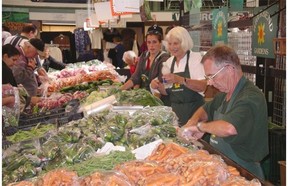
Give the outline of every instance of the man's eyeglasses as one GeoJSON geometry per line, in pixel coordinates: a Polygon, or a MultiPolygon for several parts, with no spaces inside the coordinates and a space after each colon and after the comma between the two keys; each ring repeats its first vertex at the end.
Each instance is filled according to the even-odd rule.
{"type": "Polygon", "coordinates": [[[210,75],[208,76],[204,75],[205,79],[208,80],[208,81],[214,79],[212,78],[216,78],[214,77],[221,72],[224,68],[228,66],[227,64],[226,66],[224,66],[215,73],[216,74],[210,75]]]}

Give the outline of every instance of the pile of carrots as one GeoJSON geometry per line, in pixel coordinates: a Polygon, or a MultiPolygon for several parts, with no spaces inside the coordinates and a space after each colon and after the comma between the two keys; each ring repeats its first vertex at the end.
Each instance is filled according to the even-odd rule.
{"type": "Polygon", "coordinates": [[[107,172],[97,172],[85,177],[77,177],[76,172],[66,172],[63,170],[58,170],[47,173],[48,174],[44,176],[34,185],[38,186],[40,182],[43,185],[69,185],[91,186],[95,185],[112,186],[163,186],[195,186],[210,185],[233,186],[237,185],[246,186],[260,186],[261,184],[256,178],[250,181],[241,176],[238,170],[234,167],[227,165],[220,156],[211,154],[204,150],[198,150],[192,151],[173,142],[165,142],[167,143],[162,143],[144,160],[136,160],[125,162],[116,166],[113,171],[107,172]]]}
{"type": "Polygon", "coordinates": [[[129,182],[127,177],[119,172],[111,171],[112,172],[99,173],[101,172],[96,172],[90,175],[85,177],[81,180],[80,181],[79,186],[91,186],[95,185],[99,186],[103,185],[115,186],[129,186],[131,185],[129,182]]]}
{"type": "Polygon", "coordinates": [[[142,185],[145,183],[145,179],[149,177],[149,176],[163,174],[161,173],[166,173],[168,172],[164,169],[165,168],[160,166],[155,162],[144,161],[134,160],[135,161],[126,162],[120,165],[116,166],[115,170],[116,170],[126,175],[131,183],[133,183],[136,185],[142,185]]]}
{"type": "Polygon", "coordinates": [[[190,150],[186,148],[175,143],[171,142],[168,143],[163,143],[159,144],[159,146],[154,150],[150,156],[146,158],[146,160],[151,161],[155,161],[158,163],[160,163],[168,159],[172,159],[177,157],[188,152],[190,150]]]}

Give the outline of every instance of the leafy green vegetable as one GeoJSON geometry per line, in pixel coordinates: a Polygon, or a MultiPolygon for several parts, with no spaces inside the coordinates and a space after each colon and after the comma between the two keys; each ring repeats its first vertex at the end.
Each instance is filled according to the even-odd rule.
{"type": "Polygon", "coordinates": [[[46,125],[38,125],[32,128],[30,129],[32,130],[21,130],[14,134],[10,136],[7,136],[7,140],[11,142],[16,143],[21,141],[30,140],[30,139],[42,137],[47,132],[52,130],[56,128],[55,127],[53,124],[48,124],[46,125]]]}
{"type": "Polygon", "coordinates": [[[116,98],[119,103],[119,105],[134,105],[151,106],[159,106],[163,105],[163,102],[158,98],[154,96],[148,91],[144,89],[135,89],[127,91],[128,90],[126,90],[119,92],[116,94],[116,98]]]}

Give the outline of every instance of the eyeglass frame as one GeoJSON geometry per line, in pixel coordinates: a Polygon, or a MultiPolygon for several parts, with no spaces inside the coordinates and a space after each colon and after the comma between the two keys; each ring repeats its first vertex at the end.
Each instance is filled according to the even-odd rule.
{"type": "Polygon", "coordinates": [[[209,81],[213,80],[216,76],[217,75],[222,71],[224,71],[222,70],[226,68],[225,67],[229,66],[227,65],[224,66],[215,73],[212,75],[206,76],[205,74],[204,76],[207,81],[209,81]]]}

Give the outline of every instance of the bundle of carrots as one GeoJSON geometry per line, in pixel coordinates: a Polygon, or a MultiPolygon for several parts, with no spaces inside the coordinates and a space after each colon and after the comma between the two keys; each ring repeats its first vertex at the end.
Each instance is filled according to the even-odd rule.
{"type": "Polygon", "coordinates": [[[198,150],[196,151],[192,151],[188,153],[185,153],[177,157],[171,158],[166,159],[165,161],[161,162],[161,166],[166,167],[164,168],[170,172],[177,172],[181,174],[183,173],[180,171],[186,171],[191,164],[195,162],[215,162],[222,163],[224,167],[226,165],[222,160],[220,156],[212,155],[209,154],[208,151],[202,150],[198,150]]]}
{"type": "Polygon", "coordinates": [[[137,185],[143,185],[145,179],[150,176],[155,174],[168,173],[165,169],[156,163],[154,162],[145,161],[133,160],[135,161],[126,162],[115,167],[115,171],[116,170],[126,175],[131,183],[133,183],[137,185]]]}
{"type": "Polygon", "coordinates": [[[127,177],[119,172],[112,171],[110,172],[96,172],[90,175],[85,177],[81,180],[79,185],[82,186],[100,186],[104,185],[115,186],[129,186],[131,185],[129,182],[127,177]]]}
{"type": "Polygon", "coordinates": [[[81,186],[94,185],[103,185],[104,183],[103,178],[103,174],[100,173],[100,172],[96,172],[92,174],[88,176],[87,176],[81,180],[80,184],[81,186]]]}
{"type": "Polygon", "coordinates": [[[234,167],[228,165],[227,167],[228,171],[231,176],[240,176],[240,172],[234,167]]]}
{"type": "Polygon", "coordinates": [[[258,186],[259,184],[259,186],[262,184],[256,179],[252,179],[254,180],[249,181],[243,177],[235,176],[230,176],[225,182],[220,185],[223,186],[242,186],[246,185],[251,186],[258,186]]]}
{"type": "Polygon", "coordinates": [[[36,182],[35,186],[44,186],[61,185],[66,186],[71,185],[75,185],[75,181],[76,183],[78,180],[78,176],[76,172],[72,171],[68,171],[64,169],[56,169],[56,170],[48,172],[41,178],[36,182]]]}
{"type": "Polygon", "coordinates": [[[155,174],[150,176],[145,179],[144,185],[147,186],[158,186],[162,185],[169,186],[177,186],[181,185],[181,177],[178,175],[171,173],[164,173],[160,174],[155,174]]]}
{"type": "Polygon", "coordinates": [[[155,161],[159,163],[163,162],[168,159],[172,159],[177,157],[188,152],[190,150],[177,144],[173,142],[168,142],[170,143],[163,143],[159,144],[159,146],[153,151],[151,155],[146,158],[146,160],[153,161],[155,161]]]}
{"type": "Polygon", "coordinates": [[[33,182],[27,181],[26,180],[16,183],[9,184],[8,186],[35,186],[33,182]]]}
{"type": "MultiPolygon", "coordinates": [[[[113,175],[109,176],[104,185],[111,186],[131,186],[130,182],[129,181],[122,178],[123,177],[116,174],[113,175]]],[[[93,185],[88,185],[91,186],[93,185]]]]}
{"type": "MultiPolygon", "coordinates": [[[[232,183],[230,178],[234,178],[233,180],[235,180],[234,185],[239,180],[239,185],[249,185],[249,183],[252,185],[259,185],[260,182],[255,181],[251,182],[240,176],[239,171],[234,167],[227,165],[219,155],[214,155],[205,150],[199,150],[191,151],[175,143],[161,143],[157,148],[146,160],[153,160],[157,162],[161,166],[165,168],[167,172],[171,173],[169,179],[164,179],[162,183],[171,183],[173,185],[179,181],[181,186],[206,185],[222,185],[228,181],[232,183]],[[247,184],[243,184],[243,179],[246,180],[247,184]],[[238,177],[242,179],[235,179],[238,177]],[[175,178],[178,176],[178,179],[175,178]]],[[[162,177],[158,177],[159,183],[161,182],[162,177]]],[[[152,179],[157,180],[156,175],[152,179]]],[[[163,184],[166,185],[171,185],[169,184],[163,184]]]]}
{"type": "Polygon", "coordinates": [[[217,185],[227,179],[228,175],[229,175],[228,171],[227,166],[220,157],[214,155],[210,155],[207,151],[200,150],[198,151],[190,151],[192,152],[182,154],[177,157],[172,158],[168,158],[163,161],[159,164],[163,167],[169,172],[179,176],[181,181],[181,185],[195,185],[199,184],[201,185],[205,184],[212,185],[217,185]]]}
{"type": "Polygon", "coordinates": [[[188,167],[186,171],[181,174],[183,175],[180,175],[184,178],[183,183],[183,185],[220,185],[220,183],[224,182],[228,177],[229,176],[227,171],[224,166],[219,166],[219,164],[212,162],[195,162],[188,166],[188,167]]]}

